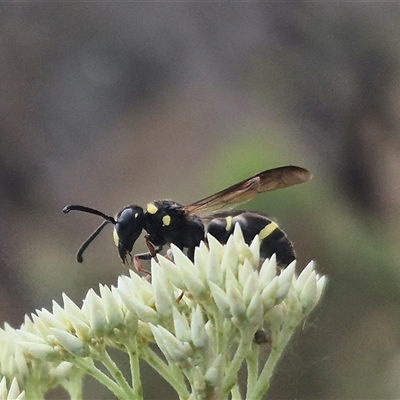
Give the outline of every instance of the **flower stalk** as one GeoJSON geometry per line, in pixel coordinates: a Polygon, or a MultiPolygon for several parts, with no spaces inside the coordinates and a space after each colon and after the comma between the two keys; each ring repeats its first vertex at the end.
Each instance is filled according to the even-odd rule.
{"type": "Polygon", "coordinates": [[[85,375],[91,375],[120,399],[142,399],[144,395],[141,379],[140,361],[148,364],[176,391],[180,399],[262,399],[268,391],[270,379],[287,344],[297,328],[317,305],[326,284],[326,278],[318,275],[312,262],[297,276],[294,262],[283,270],[278,269],[274,256],[260,264],[258,236],[249,247],[245,242],[238,225],[225,247],[209,235],[207,247],[203,242],[196,250],[193,263],[179,249],[171,245],[172,260],[160,256],[152,260],[152,282],[130,271],[130,276],[121,276],[115,288],[100,285],[99,294],[90,289],[80,308],[63,294],[63,307],[54,302],[52,312],[41,310],[26,318],[24,324],[16,330],[6,325],[0,332],[0,399],[42,398],[49,389],[61,384],[76,399],[82,398],[82,381],[85,375]],[[131,375],[129,380],[122,373],[107,348],[117,349],[128,357],[131,375]],[[244,365],[247,370],[247,382],[238,382],[238,372],[244,365]],[[264,364],[260,365],[259,353],[270,353],[264,364]],[[157,346],[161,353],[153,351],[157,346]]]}

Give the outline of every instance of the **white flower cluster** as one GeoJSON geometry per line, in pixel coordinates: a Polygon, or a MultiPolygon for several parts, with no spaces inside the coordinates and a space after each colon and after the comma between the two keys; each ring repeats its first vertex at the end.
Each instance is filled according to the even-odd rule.
{"type": "Polygon", "coordinates": [[[3,377],[0,382],[0,399],[5,400],[24,400],[26,399],[24,390],[21,392],[19,388],[17,380],[14,377],[8,390],[7,383],[7,382],[5,377],[3,377]]]}
{"type": "Polygon", "coordinates": [[[226,398],[237,390],[237,374],[243,363],[247,363],[249,375],[246,398],[261,398],[267,389],[273,368],[295,328],[304,320],[320,299],[327,279],[316,274],[314,263],[310,263],[296,278],[294,262],[282,271],[277,268],[274,256],[260,265],[258,236],[249,247],[245,243],[239,225],[224,247],[214,237],[208,236],[208,247],[203,243],[196,250],[193,263],[177,248],[171,245],[174,262],[159,255],[158,261],[152,260],[151,282],[131,272],[129,276],[121,276],[116,287],[100,286],[100,296],[90,289],[81,308],[63,294],[63,307],[54,302],[52,312],[43,309],[28,317],[18,331],[6,325],[0,332],[0,375],[13,382],[7,398],[22,398],[15,395],[19,387],[23,388],[29,397],[41,397],[50,388],[59,384],[64,385],[72,397],[77,396],[83,375],[90,374],[104,384],[119,398],[141,398],[139,358],[148,363],[172,385],[181,398],[226,398]],[[107,352],[107,346],[115,347],[127,353],[131,362],[132,382],[127,382],[107,352]],[[260,369],[258,365],[258,345],[254,337],[265,328],[271,344],[271,362],[260,369]],[[161,358],[151,349],[155,342],[166,358],[161,358]],[[102,363],[108,373],[97,367],[96,363],[102,363]]]}

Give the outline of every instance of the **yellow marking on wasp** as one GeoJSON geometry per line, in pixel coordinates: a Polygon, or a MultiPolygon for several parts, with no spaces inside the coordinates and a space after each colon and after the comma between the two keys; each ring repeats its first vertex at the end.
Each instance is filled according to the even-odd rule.
{"type": "Polygon", "coordinates": [[[231,230],[232,226],[232,220],[233,220],[232,216],[228,216],[227,218],[226,216],[226,225],[225,229],[228,233],[231,230]]]}
{"type": "Polygon", "coordinates": [[[275,222],[271,221],[271,223],[267,225],[258,233],[260,240],[262,240],[268,236],[275,230],[279,228],[279,227],[275,222]]]}
{"type": "Polygon", "coordinates": [[[138,213],[135,213],[134,217],[137,218],[138,217],[138,213]]]}
{"type": "Polygon", "coordinates": [[[114,227],[113,233],[113,237],[115,245],[118,247],[119,243],[119,237],[117,232],[115,228],[114,227]]]}
{"type": "Polygon", "coordinates": [[[158,210],[158,209],[153,203],[149,203],[148,205],[147,203],[147,212],[150,214],[155,214],[158,210]]]}
{"type": "Polygon", "coordinates": [[[164,215],[166,216],[163,216],[162,220],[163,226],[169,226],[171,221],[171,217],[168,215],[164,215]]]}

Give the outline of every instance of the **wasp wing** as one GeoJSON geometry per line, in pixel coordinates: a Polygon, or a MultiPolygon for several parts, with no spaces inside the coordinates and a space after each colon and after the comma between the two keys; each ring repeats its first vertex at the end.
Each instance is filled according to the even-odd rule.
{"type": "Polygon", "coordinates": [[[307,170],[303,168],[295,166],[285,166],[264,171],[227,188],[217,193],[184,207],[184,210],[189,214],[195,214],[210,213],[224,209],[230,209],[238,205],[246,202],[254,198],[260,193],[287,187],[308,181],[312,178],[312,174],[307,170]]]}

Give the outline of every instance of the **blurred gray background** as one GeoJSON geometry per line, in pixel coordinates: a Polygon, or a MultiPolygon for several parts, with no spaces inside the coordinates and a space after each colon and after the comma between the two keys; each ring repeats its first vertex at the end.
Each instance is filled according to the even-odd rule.
{"type": "MultiPolygon", "coordinates": [[[[75,262],[75,251],[101,221],[97,217],[81,213],[61,214],[64,204],[83,204],[113,214],[126,204],[145,204],[154,199],[171,198],[186,205],[262,170],[290,163],[306,167],[315,174],[311,183],[260,196],[246,207],[274,215],[296,245],[300,270],[313,258],[330,280],[324,300],[292,342],[272,382],[270,398],[379,399],[400,397],[400,178],[400,24],[399,3],[256,2],[149,2],[145,3],[117,2],[2,3],[0,7],[0,269],[0,318],[16,327],[22,323],[24,314],[43,307],[50,309],[52,300],[60,302],[63,291],[79,304],[89,288],[114,283],[119,275],[127,272],[118,259],[109,228],[86,251],[84,265],[75,262]]],[[[146,370],[144,388],[147,399],[175,398],[173,393],[151,370],[146,370]]],[[[111,394],[88,379],[84,398],[110,398],[111,394]]],[[[67,398],[61,390],[55,390],[48,398],[67,398]]],[[[144,251],[143,240],[139,240],[134,251],[144,251]]]]}

